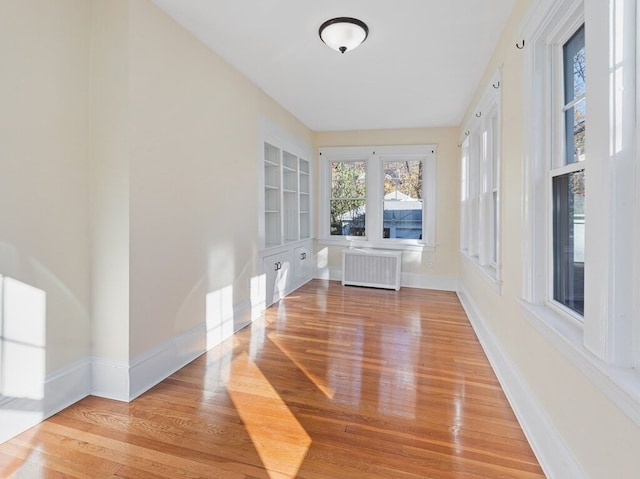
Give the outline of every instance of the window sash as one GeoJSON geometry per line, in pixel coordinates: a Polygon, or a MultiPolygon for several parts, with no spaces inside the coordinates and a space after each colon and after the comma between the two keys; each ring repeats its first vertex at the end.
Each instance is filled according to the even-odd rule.
{"type": "Polygon", "coordinates": [[[552,299],[578,314],[581,319],[584,315],[584,240],[585,224],[584,195],[584,169],[578,171],[557,175],[552,178],[553,266],[553,290],[552,299]]]}

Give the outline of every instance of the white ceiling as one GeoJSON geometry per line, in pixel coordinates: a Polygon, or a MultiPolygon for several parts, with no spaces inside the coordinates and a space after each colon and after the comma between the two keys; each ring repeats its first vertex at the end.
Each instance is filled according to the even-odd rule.
{"type": "Polygon", "coordinates": [[[245,75],[312,130],[317,131],[451,126],[459,125],[500,36],[515,0],[261,0],[153,0],[157,5],[245,75]],[[325,20],[341,16],[355,17],[369,25],[369,37],[360,47],[343,55],[330,49],[319,39],[318,28],[325,20]]]}

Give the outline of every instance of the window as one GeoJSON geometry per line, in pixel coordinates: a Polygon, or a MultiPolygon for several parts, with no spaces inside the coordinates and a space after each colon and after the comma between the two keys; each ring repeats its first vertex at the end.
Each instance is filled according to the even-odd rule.
{"type": "Polygon", "coordinates": [[[329,147],[320,149],[321,169],[319,219],[319,240],[340,244],[428,250],[435,245],[435,145],[415,145],[410,146],[358,147],[329,147]]]}
{"type": "Polygon", "coordinates": [[[408,160],[402,161],[392,160],[383,162],[383,238],[398,239],[412,239],[421,240],[423,227],[423,190],[422,186],[423,174],[423,162],[419,160],[408,160]]]}
{"type": "Polygon", "coordinates": [[[523,80],[524,113],[523,198],[523,260],[522,305],[525,316],[533,326],[584,372],[603,393],[640,425],[640,374],[640,302],[634,299],[640,285],[640,203],[637,199],[640,178],[636,147],[637,129],[636,28],[636,2],[631,0],[539,0],[522,30],[526,41],[523,80]]]}
{"type": "Polygon", "coordinates": [[[582,319],[584,312],[584,269],[585,231],[585,127],[586,123],[585,40],[585,29],[583,24],[562,47],[563,74],[561,80],[564,92],[564,102],[557,115],[564,118],[564,148],[557,149],[561,152],[551,171],[553,224],[553,266],[552,279],[554,300],[574,312],[582,319]]]}
{"type": "Polygon", "coordinates": [[[460,249],[467,259],[480,268],[494,286],[500,286],[500,211],[499,207],[500,197],[500,112],[501,102],[499,70],[490,82],[465,130],[461,144],[461,162],[460,249]]]}
{"type": "Polygon", "coordinates": [[[335,236],[366,236],[366,161],[335,161],[330,163],[331,173],[330,216],[330,235],[335,236]]]}

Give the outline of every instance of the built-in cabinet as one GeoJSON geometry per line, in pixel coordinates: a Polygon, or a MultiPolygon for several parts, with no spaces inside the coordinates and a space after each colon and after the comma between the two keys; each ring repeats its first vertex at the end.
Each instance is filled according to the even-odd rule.
{"type": "Polygon", "coordinates": [[[261,162],[260,167],[262,171],[260,188],[261,194],[259,233],[261,255],[266,283],[266,306],[272,304],[303,284],[314,276],[314,259],[312,237],[312,189],[311,166],[312,148],[296,139],[275,125],[264,122],[261,143],[261,162]]]}

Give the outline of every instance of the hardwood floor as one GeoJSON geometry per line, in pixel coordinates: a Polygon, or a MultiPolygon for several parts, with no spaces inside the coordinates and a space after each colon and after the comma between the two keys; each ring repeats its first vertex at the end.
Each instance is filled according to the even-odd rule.
{"type": "Polygon", "coordinates": [[[90,396],[0,447],[0,478],[21,478],[297,478],[320,479],[335,478],[456,478],[465,479],[544,478],[543,474],[488,363],[455,293],[402,288],[399,292],[342,286],[338,283],[314,280],[269,310],[260,319],[129,404],[90,396]]]}

